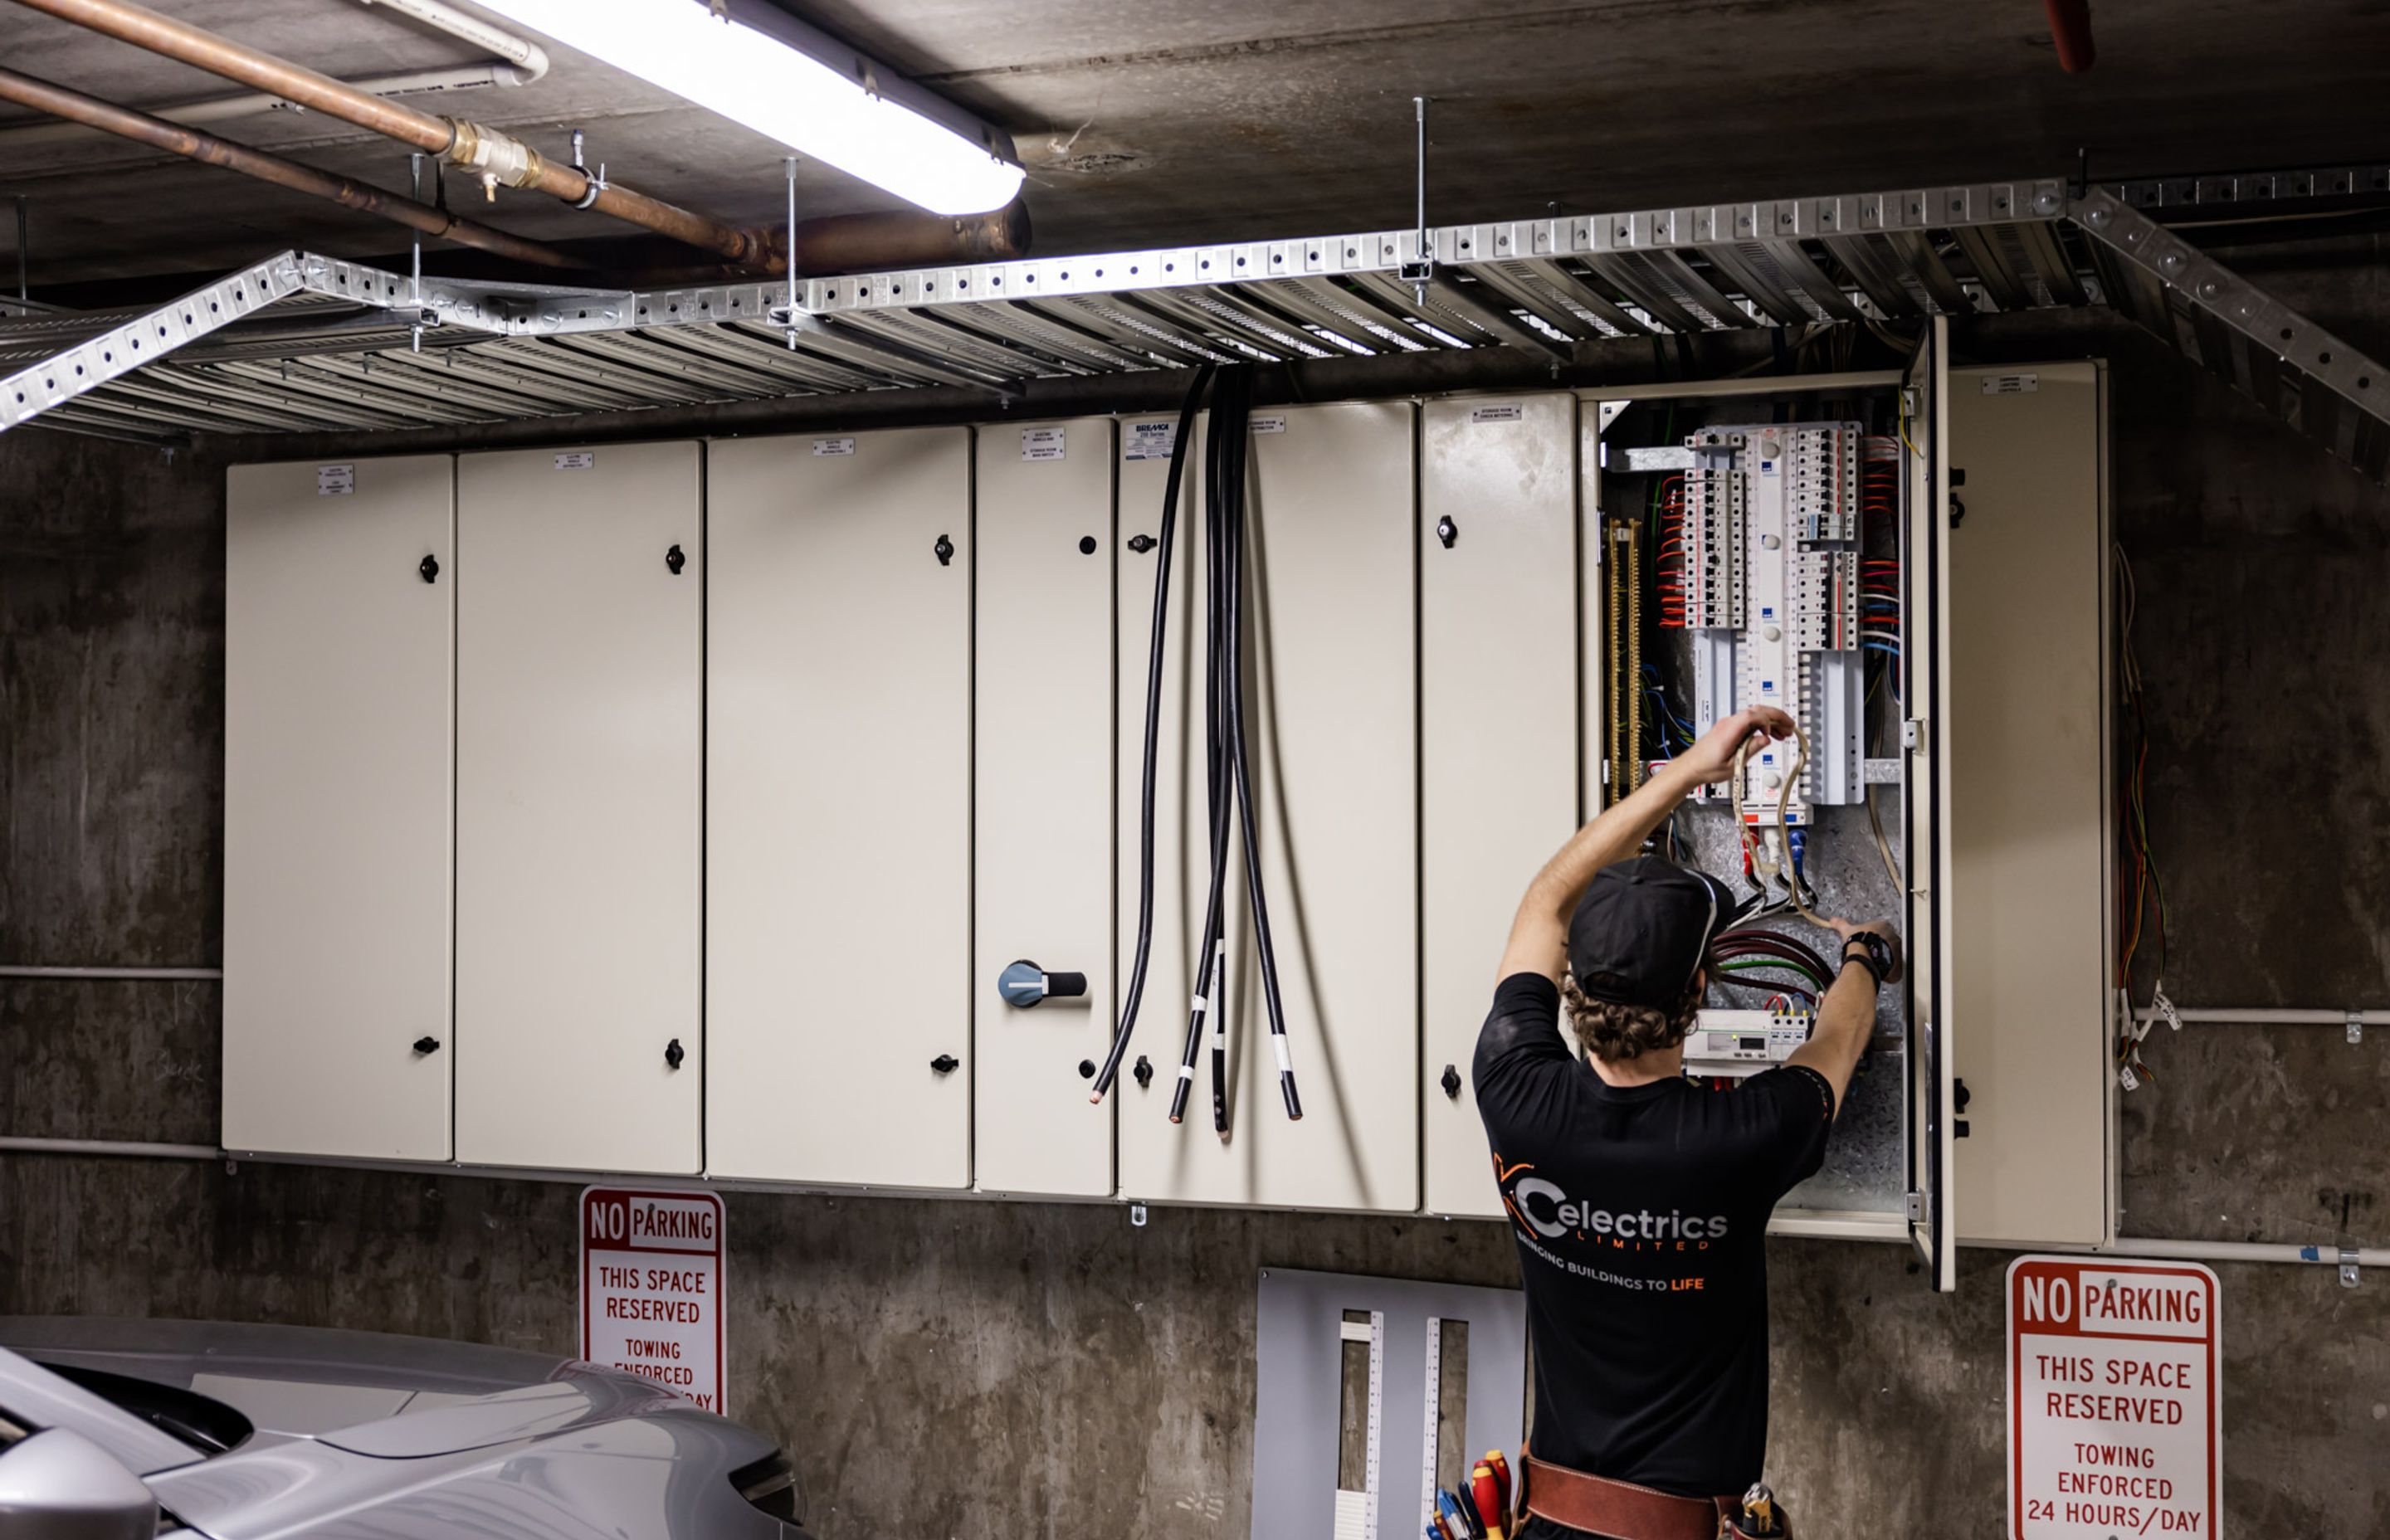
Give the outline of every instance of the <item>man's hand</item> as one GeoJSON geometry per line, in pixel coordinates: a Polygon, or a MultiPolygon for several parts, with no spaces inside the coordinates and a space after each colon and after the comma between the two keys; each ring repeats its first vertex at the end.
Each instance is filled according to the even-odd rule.
{"type": "Polygon", "coordinates": [[[1883,938],[1889,944],[1892,959],[1892,969],[1882,981],[1886,985],[1898,982],[1904,970],[1904,956],[1898,933],[1889,921],[1857,923],[1830,917],[1826,921],[1838,934],[1845,948],[1854,937],[1861,933],[1870,933],[1883,938]]]}
{"type": "Polygon", "coordinates": [[[1785,712],[1768,706],[1751,707],[1719,722],[1674,761],[1674,767],[1703,786],[1724,780],[1731,775],[1738,752],[1757,752],[1772,741],[1793,736],[1794,723],[1785,712]]]}

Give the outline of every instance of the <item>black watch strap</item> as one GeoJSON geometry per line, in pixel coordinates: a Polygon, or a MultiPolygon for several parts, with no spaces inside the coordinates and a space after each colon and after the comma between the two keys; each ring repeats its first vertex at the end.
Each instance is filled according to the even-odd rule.
{"type": "Polygon", "coordinates": [[[1865,968],[1879,989],[1882,986],[1887,969],[1877,955],[1875,946],[1861,939],[1855,938],[1847,943],[1842,960],[1844,966],[1857,964],[1865,968]]]}

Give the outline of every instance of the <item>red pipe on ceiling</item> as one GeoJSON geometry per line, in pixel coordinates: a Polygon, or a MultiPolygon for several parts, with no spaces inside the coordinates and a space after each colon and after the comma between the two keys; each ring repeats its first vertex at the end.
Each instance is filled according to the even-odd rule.
{"type": "Polygon", "coordinates": [[[2089,0],[2044,0],[2051,34],[2062,68],[2071,75],[2088,71],[2096,61],[2096,51],[2091,33],[2089,0]]]}

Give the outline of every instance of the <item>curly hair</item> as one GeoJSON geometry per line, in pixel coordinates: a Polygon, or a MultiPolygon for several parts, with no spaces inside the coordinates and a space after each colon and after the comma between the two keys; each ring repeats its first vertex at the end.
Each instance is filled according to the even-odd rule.
{"type": "Polygon", "coordinates": [[[1561,990],[1565,1008],[1578,1041],[1587,1052],[1608,1063],[1631,1061],[1648,1052],[1664,1051],[1680,1044],[1687,1034],[1703,1000],[1705,977],[1699,973],[1676,1006],[1668,1010],[1592,999],[1582,992],[1572,973],[1563,977],[1561,990]]]}

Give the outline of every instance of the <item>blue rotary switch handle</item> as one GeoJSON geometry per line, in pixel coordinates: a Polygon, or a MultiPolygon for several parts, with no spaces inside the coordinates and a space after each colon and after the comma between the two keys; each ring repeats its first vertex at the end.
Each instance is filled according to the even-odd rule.
{"type": "Polygon", "coordinates": [[[1008,966],[1000,974],[998,987],[1000,996],[1009,1006],[1022,1009],[1034,1007],[1049,997],[1078,997],[1086,994],[1086,976],[1080,972],[1047,972],[1030,960],[1018,960],[1008,966]]]}

